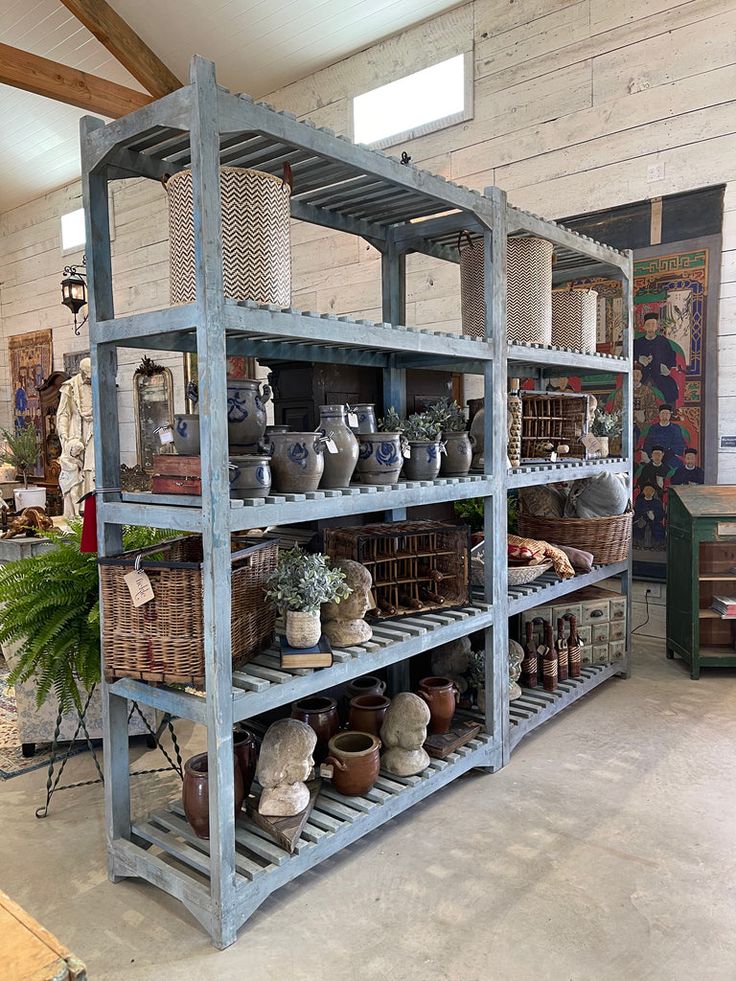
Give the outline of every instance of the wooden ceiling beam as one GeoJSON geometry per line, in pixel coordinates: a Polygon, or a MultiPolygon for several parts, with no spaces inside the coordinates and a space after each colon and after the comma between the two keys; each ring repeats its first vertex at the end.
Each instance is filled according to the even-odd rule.
{"type": "Polygon", "coordinates": [[[0,82],[18,88],[68,104],[92,113],[111,118],[123,116],[153,101],[149,95],[33,54],[0,43],[0,82]]]}
{"type": "Polygon", "coordinates": [[[182,83],[105,0],[61,0],[64,6],[78,19],[154,98],[159,98],[181,87],[182,83]]]}

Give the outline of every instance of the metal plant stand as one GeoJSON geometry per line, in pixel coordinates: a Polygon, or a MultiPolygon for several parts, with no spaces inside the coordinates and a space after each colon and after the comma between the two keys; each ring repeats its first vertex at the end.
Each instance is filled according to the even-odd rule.
{"type": "Polygon", "coordinates": [[[102,487],[117,487],[120,454],[115,383],[118,347],[191,352],[198,354],[203,486],[201,497],[106,492],[98,500],[99,551],[106,557],[122,551],[121,526],[130,523],[193,532],[203,535],[206,697],[128,679],[104,685],[106,825],[110,878],[141,877],[182,901],[221,949],[234,942],[238,929],[272,892],[472,769],[494,770],[507,763],[512,743],[507,692],[508,615],[536,604],[541,594],[560,595],[615,573],[628,591],[630,566],[601,567],[566,584],[552,577],[538,587],[508,591],[506,563],[506,492],[512,486],[577,478],[603,470],[630,474],[631,256],[508,206],[504,191],[489,187],[483,195],[361,146],[217,86],[213,64],[195,57],[189,85],[109,125],[88,117],[82,121],[82,156],[90,281],[90,327],[98,481],[102,487]],[[243,529],[381,512],[391,519],[403,519],[406,507],[484,497],[487,555],[485,590],[462,608],[378,624],[372,642],[336,652],[333,668],[297,674],[280,668],[273,651],[261,654],[239,671],[232,671],[230,651],[230,533],[243,529]],[[417,368],[481,374],[485,390],[485,472],[479,475],[299,494],[275,494],[263,500],[229,500],[226,371],[227,355],[371,366],[383,369],[384,405],[404,409],[406,369],[417,368]],[[391,668],[394,687],[407,686],[409,658],[480,629],[485,633],[487,709],[479,737],[414,778],[384,774],[362,798],[344,798],[324,787],[293,855],[284,851],[240,818],[234,822],[233,724],[380,668],[391,668]],[[224,299],[220,227],[219,164],[254,167],[280,175],[285,161],[291,165],[296,189],[291,201],[292,217],[366,238],[382,255],[383,322],[379,323],[224,299]],[[117,318],[114,312],[109,230],[108,181],[132,177],[159,178],[191,166],[196,246],[196,302],[117,318]],[[622,373],[624,389],[624,458],[588,464],[544,464],[528,472],[508,472],[506,457],[506,375],[558,373],[560,369],[622,373]],[[506,343],[506,237],[517,234],[536,234],[554,242],[558,279],[602,274],[623,279],[628,313],[624,358],[506,343]],[[125,705],[128,698],[207,726],[209,763],[210,839],[204,842],[191,832],[177,801],[134,825],[131,821],[125,705]],[[486,337],[478,339],[405,326],[406,254],[417,251],[455,263],[457,234],[466,227],[482,234],[485,245],[486,337]]]}

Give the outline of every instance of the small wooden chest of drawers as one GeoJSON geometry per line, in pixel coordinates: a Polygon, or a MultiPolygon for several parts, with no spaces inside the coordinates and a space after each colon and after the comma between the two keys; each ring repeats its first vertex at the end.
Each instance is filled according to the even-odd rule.
{"type": "Polygon", "coordinates": [[[526,633],[526,623],[531,621],[534,625],[534,637],[542,643],[545,622],[551,623],[554,634],[557,629],[557,620],[575,615],[578,626],[578,634],[582,643],[582,664],[610,663],[625,656],[626,619],[626,597],[616,592],[599,587],[587,587],[569,595],[564,602],[551,606],[541,606],[524,612],[521,617],[521,637],[522,643],[526,633]]]}

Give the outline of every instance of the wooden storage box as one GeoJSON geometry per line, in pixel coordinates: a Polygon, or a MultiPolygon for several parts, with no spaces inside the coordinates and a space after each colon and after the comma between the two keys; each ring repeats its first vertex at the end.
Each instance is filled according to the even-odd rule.
{"type": "Polygon", "coordinates": [[[378,617],[408,615],[467,603],[470,562],[470,531],[467,525],[452,525],[436,521],[390,523],[328,529],[324,533],[326,554],[333,559],[352,559],[364,565],[371,573],[376,606],[371,615],[378,617]]]}
{"type": "Polygon", "coordinates": [[[165,494],[201,495],[201,456],[192,456],[156,454],[153,459],[154,472],[152,478],[152,492],[165,494]]]}
{"type": "MultiPolygon", "coordinates": [[[[154,682],[188,684],[203,688],[205,673],[204,649],[203,578],[202,540],[199,535],[168,540],[135,553],[99,559],[103,621],[103,646],[105,677],[108,682],[125,677],[154,682]],[[134,569],[137,561],[151,582],[155,598],[135,608],[124,576],[134,569]]],[[[244,663],[270,643],[274,637],[276,610],[264,597],[265,580],[276,567],[279,546],[272,541],[233,536],[231,586],[231,652],[233,666],[244,663]]]]}
{"type": "Polygon", "coordinates": [[[569,445],[569,457],[586,459],[587,453],[586,449],[580,438],[588,432],[588,396],[570,393],[551,394],[522,391],[522,421],[521,454],[522,460],[547,458],[550,452],[543,449],[541,444],[552,442],[555,448],[560,442],[569,445]]]}

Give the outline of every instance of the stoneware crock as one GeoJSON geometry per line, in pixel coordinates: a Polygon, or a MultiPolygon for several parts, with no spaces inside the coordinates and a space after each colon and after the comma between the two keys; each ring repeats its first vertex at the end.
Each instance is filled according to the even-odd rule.
{"type": "Polygon", "coordinates": [[[306,723],[314,730],[317,736],[317,744],[313,754],[316,762],[321,763],[327,754],[329,740],[339,731],[339,720],[336,701],[326,696],[311,696],[293,703],[291,717],[306,723]]]}
{"type": "Polygon", "coordinates": [[[330,452],[330,447],[326,442],[324,452],[324,470],[319,487],[330,489],[345,488],[349,486],[358,461],[358,440],[347,424],[345,405],[338,404],[320,406],[319,428],[325,437],[332,440],[332,444],[336,452],[330,452]]]}
{"type": "Polygon", "coordinates": [[[262,385],[257,379],[241,379],[227,378],[228,437],[230,445],[258,452],[265,432],[266,424],[266,416],[265,405],[271,397],[271,391],[268,385],[262,385]]]}
{"type": "Polygon", "coordinates": [[[357,471],[363,484],[390,485],[397,482],[404,461],[401,450],[400,433],[360,433],[358,437],[360,445],[357,471]]]}
{"type": "MultiPolygon", "coordinates": [[[[182,793],[182,802],[187,819],[198,838],[209,839],[208,759],[207,752],[193,756],[185,762],[182,793]]],[[[245,796],[242,775],[238,760],[234,756],[235,817],[239,813],[245,796]]]]}
{"type": "Polygon", "coordinates": [[[239,766],[243,782],[244,796],[248,796],[256,771],[258,751],[258,745],[254,734],[246,729],[235,729],[233,735],[234,753],[239,766]]]}
{"type": "Polygon", "coordinates": [[[349,725],[351,730],[369,733],[378,737],[381,729],[386,712],[390,705],[390,699],[381,694],[368,694],[353,697],[350,702],[349,725]]]}
{"type": "Polygon", "coordinates": [[[271,459],[272,488],[275,493],[303,493],[317,490],[324,471],[324,441],[322,436],[313,432],[297,432],[277,433],[273,432],[270,437],[273,448],[271,459]]]}
{"type": "Polygon", "coordinates": [[[178,454],[195,456],[200,454],[200,418],[198,414],[174,414],[173,437],[174,445],[178,454]]]}
{"type": "Polygon", "coordinates": [[[272,481],[269,456],[264,455],[230,456],[231,470],[230,475],[230,497],[243,500],[254,498],[265,498],[269,494],[272,481]]]}
{"type": "Polygon", "coordinates": [[[428,440],[409,440],[410,456],[404,460],[404,476],[409,480],[435,480],[440,472],[441,460],[441,444],[439,440],[432,441],[428,440]]]}
{"type": "Polygon", "coordinates": [[[381,742],[377,737],[369,733],[348,731],[340,733],[332,737],[329,743],[329,754],[325,762],[333,767],[332,784],[338,792],[346,796],[358,796],[367,792],[374,784],[379,775],[381,742]]]}
{"type": "Polygon", "coordinates": [[[453,681],[446,677],[431,676],[422,679],[419,683],[418,695],[425,700],[430,710],[430,720],[429,731],[433,734],[443,734],[449,731],[452,718],[455,712],[457,695],[458,691],[453,681]]]}
{"type": "Polygon", "coordinates": [[[444,432],[442,438],[445,445],[445,453],[442,457],[441,468],[441,474],[448,476],[464,476],[469,472],[472,459],[472,441],[468,432],[462,431],[458,432],[444,432]]]}
{"type": "Polygon", "coordinates": [[[352,431],[357,434],[360,433],[376,433],[377,427],[374,404],[358,404],[349,406],[349,411],[357,416],[357,426],[351,426],[352,431]]]}

